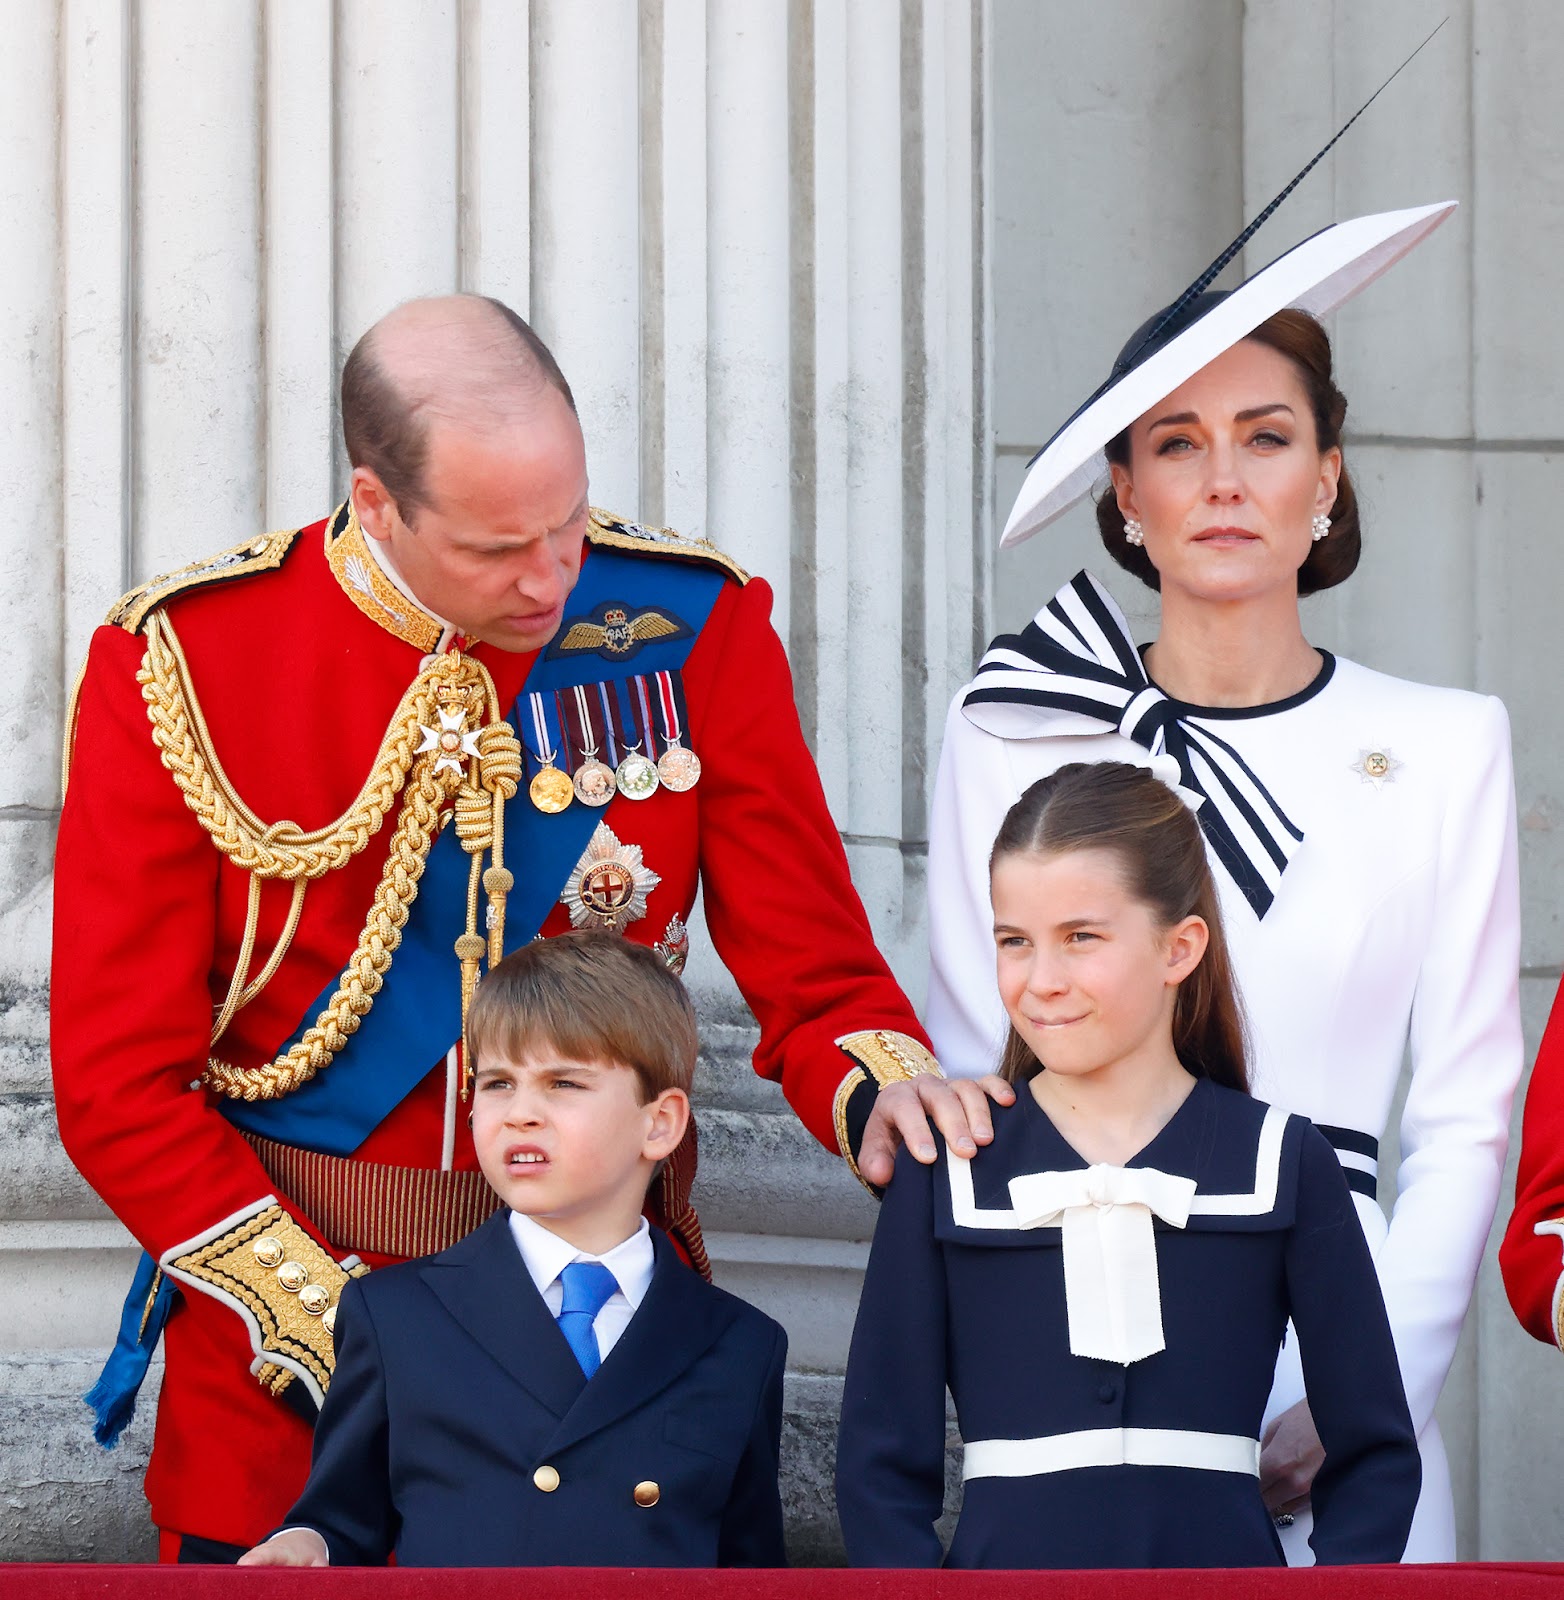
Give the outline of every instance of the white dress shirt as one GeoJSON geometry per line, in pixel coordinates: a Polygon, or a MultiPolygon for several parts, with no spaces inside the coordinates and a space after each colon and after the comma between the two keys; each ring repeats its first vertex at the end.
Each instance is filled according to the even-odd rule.
{"type": "Polygon", "coordinates": [[[606,1359],[644,1297],[653,1275],[654,1255],[648,1224],[643,1217],[632,1236],[601,1256],[582,1251],[531,1218],[513,1211],[508,1221],[524,1264],[553,1316],[558,1317],[563,1303],[563,1287],[559,1280],[562,1270],[574,1262],[599,1262],[612,1273],[619,1287],[602,1306],[593,1324],[601,1358],[606,1359]]]}

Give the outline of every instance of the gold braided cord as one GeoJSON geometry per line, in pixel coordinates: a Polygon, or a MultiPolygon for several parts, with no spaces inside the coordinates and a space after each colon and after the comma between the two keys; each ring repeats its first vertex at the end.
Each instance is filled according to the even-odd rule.
{"type": "Polygon", "coordinates": [[[503,805],[516,793],[523,771],[520,743],[501,713],[493,680],[483,664],[452,650],[430,662],[409,687],[388,729],[369,777],[352,807],[330,825],[307,833],[289,820],[266,825],[237,796],[212,745],[181,646],[165,615],[154,613],[146,624],[147,649],[138,677],[161,758],[188,805],[218,849],[251,877],[245,936],[227,997],[217,1013],[214,1044],[238,1010],[255,998],[278,968],[297,928],[305,887],[365,849],[400,794],[401,800],[385,866],[360,937],[333,996],[296,1044],[274,1061],[240,1068],[212,1057],[202,1078],[214,1091],[249,1101],[277,1099],[300,1087],[329,1065],[367,1014],[389,971],[446,804],[455,794],[457,834],[473,858],[465,933],[455,943],[462,970],[462,1024],[484,954],[496,961],[503,949],[505,898],[513,879],[503,865],[503,805]],[[261,974],[247,983],[258,923],[259,887],[262,879],[290,881],[294,891],[286,924],[261,974]],[[455,759],[435,741],[441,710],[453,706],[478,723],[476,756],[455,759]],[[480,883],[489,895],[487,940],[477,932],[480,883]]]}
{"type": "Polygon", "coordinates": [[[216,847],[237,866],[265,878],[317,879],[349,862],[382,826],[405,782],[420,740],[420,727],[435,721],[438,690],[462,669],[477,664],[449,654],[414,679],[392,719],[373,767],[355,802],[334,822],[308,833],[289,820],[266,826],[235,793],[216,753],[193,687],[183,650],[166,615],[153,612],[146,624],[147,649],[138,677],[162,761],[216,847]]]}
{"type": "Polygon", "coordinates": [[[433,773],[433,757],[425,757],[415,765],[392,838],[388,860],[355,951],[342,974],[335,994],[295,1046],[274,1060],[255,1067],[237,1067],[212,1058],[202,1079],[212,1088],[232,1098],[254,1101],[280,1098],[308,1082],[334,1059],[370,1008],[385,979],[401,937],[448,790],[442,774],[433,773]]]}

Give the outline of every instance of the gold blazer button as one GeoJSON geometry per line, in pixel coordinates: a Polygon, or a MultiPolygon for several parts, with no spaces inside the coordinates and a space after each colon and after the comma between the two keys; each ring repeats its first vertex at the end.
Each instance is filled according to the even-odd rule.
{"type": "Polygon", "coordinates": [[[558,1488],[561,1480],[558,1472],[553,1466],[545,1464],[536,1469],[533,1475],[533,1481],[536,1488],[540,1491],[546,1493],[552,1493],[558,1488]]]}
{"type": "Polygon", "coordinates": [[[654,1481],[646,1480],[637,1484],[633,1491],[633,1497],[636,1504],[643,1508],[649,1508],[656,1505],[660,1498],[660,1486],[654,1481]]]}

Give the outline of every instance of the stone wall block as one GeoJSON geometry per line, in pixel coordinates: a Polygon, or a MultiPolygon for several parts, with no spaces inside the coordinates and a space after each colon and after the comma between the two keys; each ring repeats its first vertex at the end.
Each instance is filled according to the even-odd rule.
{"type": "Polygon", "coordinates": [[[1349,434],[1344,454],[1358,494],[1364,548],[1358,569],[1348,581],[1303,603],[1304,629],[1311,642],[1390,674],[1441,685],[1469,688],[1476,682],[1475,619],[1471,612],[1477,533],[1476,482],[1472,456],[1466,449],[1355,444],[1349,434]]]}
{"type": "Polygon", "coordinates": [[[1559,36],[1559,12],[1546,0],[1514,0],[1506,5],[1477,5],[1473,24],[1471,154],[1478,202],[1475,229],[1472,385],[1477,432],[1482,438],[1564,439],[1564,394],[1557,379],[1564,362],[1564,324],[1557,314],[1557,263],[1564,248],[1564,206],[1560,206],[1557,175],[1564,162],[1564,116],[1553,68],[1559,36]]]}
{"type": "Polygon", "coordinates": [[[633,0],[582,7],[565,0],[542,0],[532,10],[532,164],[531,293],[533,320],[568,375],[580,409],[594,501],[633,518],[639,497],[639,389],[640,167],[637,154],[639,86],[637,8],[633,0]]]}
{"type": "Polygon", "coordinates": [[[1516,768],[1523,925],[1522,967],[1558,969],[1564,961],[1564,896],[1564,747],[1557,736],[1557,702],[1550,665],[1558,632],[1559,597],[1564,594],[1564,547],[1554,533],[1564,487],[1564,455],[1480,450],[1475,458],[1477,549],[1481,557],[1475,572],[1478,685],[1504,699],[1510,714],[1516,768]]]}
{"type": "Polygon", "coordinates": [[[7,153],[0,167],[0,281],[8,290],[0,299],[0,476],[7,488],[7,511],[0,547],[6,578],[0,597],[0,675],[10,689],[0,704],[0,746],[9,754],[0,788],[0,804],[41,808],[53,805],[56,793],[60,683],[58,625],[61,522],[55,470],[61,443],[59,248],[61,235],[58,154],[60,116],[57,7],[32,5],[9,15],[5,51],[0,53],[0,147],[7,153]]]}
{"type": "Polygon", "coordinates": [[[133,215],[134,333],[131,388],[133,582],[236,543],[260,527],[263,509],[260,360],[261,310],[260,118],[257,91],[261,35],[256,0],[216,8],[193,0],[170,0],[138,31],[133,215]]]}
{"type": "Polygon", "coordinates": [[[146,1562],[156,1559],[156,1539],[140,1484],[150,1449],[161,1362],[154,1364],[135,1417],[113,1451],[104,1451],[91,1437],[91,1415],[79,1397],[95,1381],[102,1359],[94,1352],[22,1352],[0,1360],[0,1402],[7,1424],[0,1436],[0,1498],[9,1512],[0,1522],[0,1561],[146,1562]]]}
{"type": "Polygon", "coordinates": [[[44,1092],[48,1085],[47,1036],[47,993],[52,907],[52,860],[55,828],[52,821],[0,821],[0,1095],[44,1092]]]}

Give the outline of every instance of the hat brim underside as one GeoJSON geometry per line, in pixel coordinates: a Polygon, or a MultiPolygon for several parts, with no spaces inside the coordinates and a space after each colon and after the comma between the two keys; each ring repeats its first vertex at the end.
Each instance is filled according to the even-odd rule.
{"type": "Polygon", "coordinates": [[[1308,238],[1265,267],[1113,385],[1062,428],[1031,465],[999,541],[1002,549],[1021,543],[1059,517],[1107,475],[1104,447],[1139,417],[1277,312],[1290,308],[1326,316],[1377,279],[1446,219],[1458,202],[1448,201],[1427,206],[1371,215],[1335,224],[1308,238]]]}

